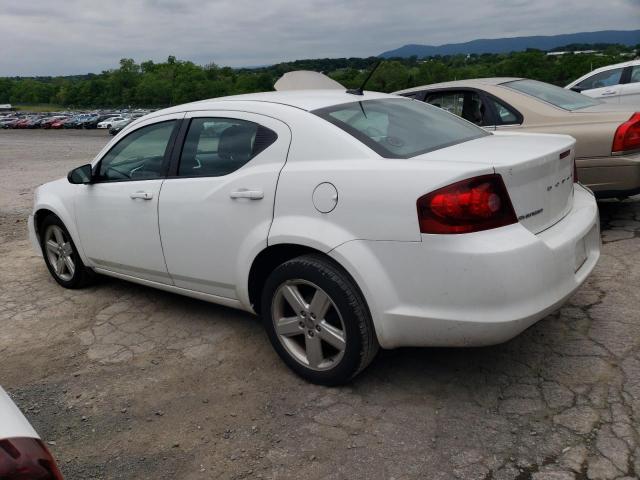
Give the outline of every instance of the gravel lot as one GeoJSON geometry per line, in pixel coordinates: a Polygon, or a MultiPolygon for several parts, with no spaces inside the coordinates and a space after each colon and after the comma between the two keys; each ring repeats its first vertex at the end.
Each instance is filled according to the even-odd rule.
{"type": "Polygon", "coordinates": [[[479,349],[403,349],[385,352],[349,387],[327,388],[308,385],[291,374],[276,356],[257,320],[244,313],[108,278],[83,291],[65,291],[55,283],[28,244],[25,221],[31,207],[34,186],[65,175],[72,167],[87,163],[109,139],[105,131],[4,131],[0,133],[0,381],[50,446],[67,479],[225,479],[248,478],[297,479],[588,479],[639,478],[640,464],[640,198],[601,203],[603,254],[593,276],[565,307],[505,345],[479,349]]]}

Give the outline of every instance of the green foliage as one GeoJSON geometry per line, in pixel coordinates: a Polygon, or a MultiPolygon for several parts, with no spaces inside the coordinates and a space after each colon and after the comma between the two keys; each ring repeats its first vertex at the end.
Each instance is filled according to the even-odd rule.
{"type": "MultiPolygon", "coordinates": [[[[120,61],[119,68],[85,76],[65,77],[0,78],[0,103],[25,104],[55,104],[67,107],[161,107],[221,96],[271,90],[276,80],[284,73],[294,70],[311,70],[324,72],[348,88],[358,87],[379,59],[375,57],[363,58],[313,59],[282,63],[266,67],[237,69],[210,64],[201,66],[169,56],[166,62],[158,63],[147,61],[138,64],[132,59],[125,58],[120,61]]],[[[385,60],[365,87],[370,90],[389,92],[414,86],[459,79],[499,76],[531,78],[560,85],[564,85],[595,68],[627,60],[630,49],[618,45],[604,46],[602,54],[572,54],[549,56],[538,50],[500,54],[438,56],[420,60],[416,57],[385,60]]],[[[589,45],[569,46],[587,49],[589,45]]]]}

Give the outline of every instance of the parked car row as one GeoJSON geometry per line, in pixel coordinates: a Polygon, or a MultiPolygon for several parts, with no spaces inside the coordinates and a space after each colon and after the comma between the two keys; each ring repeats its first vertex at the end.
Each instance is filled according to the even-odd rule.
{"type": "Polygon", "coordinates": [[[48,129],[92,129],[99,128],[110,129],[116,127],[122,128],[129,123],[149,113],[146,109],[137,111],[123,113],[109,112],[78,113],[16,114],[8,114],[0,117],[0,128],[9,129],[35,129],[39,128],[48,129]]]}

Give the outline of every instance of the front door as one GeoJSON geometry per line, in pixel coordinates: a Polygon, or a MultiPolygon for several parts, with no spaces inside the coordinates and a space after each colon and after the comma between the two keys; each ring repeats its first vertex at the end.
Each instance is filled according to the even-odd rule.
{"type": "Polygon", "coordinates": [[[161,187],[167,172],[171,148],[178,122],[177,115],[152,119],[146,122],[123,138],[110,149],[94,167],[95,183],[79,186],[80,190],[75,198],[76,219],[82,248],[93,266],[114,272],[153,281],[170,284],[161,246],[158,225],[158,203],[161,187]]]}
{"type": "Polygon", "coordinates": [[[196,112],[186,115],[189,122],[179,158],[175,154],[169,177],[162,186],[159,208],[161,238],[168,270],[176,286],[237,300],[236,288],[238,284],[242,262],[266,246],[269,229],[272,221],[277,179],[286,159],[291,137],[288,126],[270,117],[250,113],[225,111],[221,112],[196,112]]]}

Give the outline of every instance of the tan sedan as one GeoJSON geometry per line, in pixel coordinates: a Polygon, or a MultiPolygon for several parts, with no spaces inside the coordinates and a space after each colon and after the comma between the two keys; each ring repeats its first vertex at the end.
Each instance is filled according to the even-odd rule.
{"type": "Polygon", "coordinates": [[[462,117],[489,130],[518,131],[567,134],[576,138],[576,160],[579,181],[589,187],[600,197],[623,197],[640,193],[640,113],[636,113],[633,107],[607,104],[572,91],[534,80],[514,78],[486,78],[433,84],[400,91],[394,93],[430,103],[462,117]]]}

